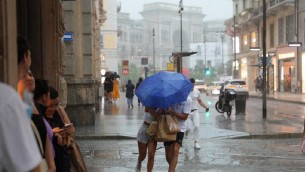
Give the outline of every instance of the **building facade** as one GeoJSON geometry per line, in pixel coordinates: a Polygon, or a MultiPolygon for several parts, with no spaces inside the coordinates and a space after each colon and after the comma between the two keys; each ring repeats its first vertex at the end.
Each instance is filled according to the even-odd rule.
{"type": "Polygon", "coordinates": [[[117,21],[117,13],[118,13],[120,9],[120,4],[116,1],[118,0],[103,0],[103,10],[106,11],[105,17],[106,15],[107,20],[102,24],[101,29],[101,33],[100,31],[101,39],[100,45],[102,56],[102,62],[103,68],[107,71],[113,71],[118,72],[117,41],[118,33],[117,28],[118,30],[117,21]]]}
{"type": "Polygon", "coordinates": [[[65,11],[64,12],[66,30],[66,34],[69,33],[73,39],[65,40],[66,50],[66,69],[64,75],[67,85],[67,105],[66,109],[69,115],[70,119],[78,125],[94,125],[96,112],[100,106],[99,92],[99,88],[101,85],[101,78],[100,73],[101,69],[100,46],[100,28],[102,20],[99,19],[101,14],[103,13],[100,6],[102,6],[102,1],[98,0],[81,0],[77,1],[68,1],[63,3],[65,11]]]}
{"type": "MultiPolygon", "coordinates": [[[[299,42],[303,40],[304,28],[301,23],[304,23],[304,12],[301,11],[304,7],[305,2],[299,1],[299,5],[295,3],[298,1],[290,0],[267,0],[266,35],[266,46],[267,52],[266,56],[267,64],[267,92],[271,92],[275,91],[286,92],[304,93],[304,79],[302,75],[304,67],[303,62],[302,64],[304,46],[298,48],[289,46],[291,42],[299,42]]],[[[226,27],[234,31],[235,41],[236,52],[232,54],[232,58],[235,59],[237,78],[245,79],[250,86],[251,90],[255,88],[253,82],[257,76],[262,75],[261,61],[263,56],[262,51],[263,15],[263,0],[257,1],[234,0],[234,17],[226,22],[226,27]],[[250,51],[254,47],[262,50],[256,52],[250,51]]]]}
{"type": "MultiPolygon", "coordinates": [[[[44,79],[49,80],[50,84],[58,89],[61,94],[65,95],[66,89],[65,80],[63,76],[65,66],[64,45],[61,38],[63,37],[65,28],[64,25],[62,0],[48,1],[44,1],[30,0],[26,1],[18,0],[3,0],[0,4],[2,18],[0,24],[0,36],[1,40],[0,47],[0,63],[1,69],[0,80],[16,87],[18,78],[17,75],[17,35],[21,35],[29,40],[31,48],[32,65],[31,69],[35,78],[44,79]]],[[[64,103],[67,97],[63,96],[63,101],[64,103]]]]}

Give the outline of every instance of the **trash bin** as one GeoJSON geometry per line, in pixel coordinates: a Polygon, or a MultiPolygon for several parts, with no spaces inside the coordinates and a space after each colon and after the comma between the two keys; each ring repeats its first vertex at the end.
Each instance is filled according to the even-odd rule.
{"type": "Polygon", "coordinates": [[[248,97],[247,95],[237,95],[237,98],[235,100],[235,106],[236,114],[245,114],[246,108],[246,101],[248,97]]]}

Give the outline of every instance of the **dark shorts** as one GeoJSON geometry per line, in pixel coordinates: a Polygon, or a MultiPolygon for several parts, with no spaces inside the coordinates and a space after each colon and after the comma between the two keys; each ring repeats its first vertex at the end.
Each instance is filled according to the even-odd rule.
{"type": "Polygon", "coordinates": [[[177,136],[176,141],[174,141],[164,142],[164,146],[168,146],[176,142],[179,143],[179,144],[182,148],[182,143],[184,136],[184,132],[180,132],[176,134],[178,135],[177,136]]]}

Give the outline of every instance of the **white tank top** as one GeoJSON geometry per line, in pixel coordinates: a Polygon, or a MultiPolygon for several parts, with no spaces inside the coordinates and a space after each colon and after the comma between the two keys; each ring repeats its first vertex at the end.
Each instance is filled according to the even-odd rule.
{"type": "Polygon", "coordinates": [[[154,116],[153,116],[148,112],[144,112],[144,121],[145,121],[149,123],[155,119],[154,116]]]}

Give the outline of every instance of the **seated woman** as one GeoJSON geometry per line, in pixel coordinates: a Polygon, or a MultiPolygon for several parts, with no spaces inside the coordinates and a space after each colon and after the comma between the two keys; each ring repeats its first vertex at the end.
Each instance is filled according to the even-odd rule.
{"type": "Polygon", "coordinates": [[[63,107],[60,106],[59,94],[58,94],[57,90],[52,87],[49,87],[50,91],[50,98],[47,104],[47,110],[44,116],[49,123],[53,130],[53,132],[55,136],[53,140],[53,143],[55,151],[55,162],[57,171],[64,172],[69,172],[71,167],[69,154],[67,146],[67,141],[65,136],[72,135],[74,132],[74,128],[69,119],[63,108],[63,107]]]}

